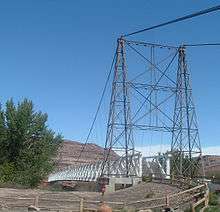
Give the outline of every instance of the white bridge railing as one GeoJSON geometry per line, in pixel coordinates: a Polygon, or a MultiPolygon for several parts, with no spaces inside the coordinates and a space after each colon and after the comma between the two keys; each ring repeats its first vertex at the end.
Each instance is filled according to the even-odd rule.
{"type": "MultiPolygon", "coordinates": [[[[130,170],[129,177],[142,177],[142,174],[146,175],[148,174],[152,174],[152,176],[157,176],[167,178],[170,176],[170,161],[168,157],[163,161],[166,163],[161,164],[159,161],[157,156],[153,157],[142,157],[141,153],[137,153],[127,159],[129,159],[130,170]]],[[[76,167],[68,167],[67,169],[51,174],[48,178],[48,182],[59,181],[96,181],[101,175],[102,170],[103,166],[103,161],[99,161],[93,164],[87,164],[76,167]]],[[[126,158],[121,156],[118,160],[110,161],[109,160],[109,164],[104,167],[103,174],[107,176],[109,172],[111,177],[126,177],[126,158]]]]}
{"type": "MultiPolygon", "coordinates": [[[[97,163],[91,164],[82,165],[77,167],[69,167],[66,169],[53,174],[49,175],[48,180],[48,182],[57,181],[66,181],[70,180],[75,181],[96,181],[99,176],[100,178],[102,170],[103,164],[103,162],[102,161],[98,161],[97,163]]],[[[109,161],[109,164],[105,166],[105,167],[103,172],[106,176],[108,172],[113,177],[118,177],[125,176],[126,159],[125,157],[121,157],[117,160],[113,161],[109,161]]],[[[129,157],[130,172],[130,176],[138,177],[142,177],[142,154],[138,153],[134,155],[129,157]]]]}

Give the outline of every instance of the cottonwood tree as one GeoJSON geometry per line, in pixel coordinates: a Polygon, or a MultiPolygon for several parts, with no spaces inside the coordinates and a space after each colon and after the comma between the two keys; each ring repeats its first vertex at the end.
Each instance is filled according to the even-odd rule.
{"type": "Polygon", "coordinates": [[[46,177],[55,167],[54,160],[57,153],[58,149],[62,142],[62,139],[60,135],[56,135],[47,125],[47,114],[40,112],[35,112],[33,102],[26,99],[16,105],[12,99],[6,102],[5,109],[1,108],[0,111],[0,182],[4,183],[8,183],[8,182],[32,187],[38,185],[40,181],[46,177]]]}

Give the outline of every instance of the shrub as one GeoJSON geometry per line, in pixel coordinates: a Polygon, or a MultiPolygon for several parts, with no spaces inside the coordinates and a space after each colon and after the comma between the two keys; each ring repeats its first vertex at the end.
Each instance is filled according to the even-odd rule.
{"type": "Polygon", "coordinates": [[[219,196],[215,193],[210,193],[209,196],[209,204],[214,206],[218,205],[218,200],[219,196]]]}
{"type": "Polygon", "coordinates": [[[145,182],[151,182],[152,180],[152,176],[142,176],[142,181],[145,182]]]}

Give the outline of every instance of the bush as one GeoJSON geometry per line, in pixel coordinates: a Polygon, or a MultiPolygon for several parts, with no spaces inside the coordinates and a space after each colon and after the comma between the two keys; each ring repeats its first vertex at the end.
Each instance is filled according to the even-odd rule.
{"type": "Polygon", "coordinates": [[[142,181],[145,182],[151,182],[152,180],[152,176],[142,176],[142,181]]]}
{"type": "Polygon", "coordinates": [[[203,211],[206,212],[220,212],[220,208],[217,206],[211,206],[207,208],[203,211]]]}
{"type": "Polygon", "coordinates": [[[219,196],[215,193],[210,193],[209,196],[209,204],[213,206],[215,206],[219,204],[218,200],[219,198],[219,196]]]}
{"type": "Polygon", "coordinates": [[[15,167],[13,163],[6,162],[1,165],[0,166],[0,183],[11,182],[15,181],[14,180],[15,174],[15,167]]]}

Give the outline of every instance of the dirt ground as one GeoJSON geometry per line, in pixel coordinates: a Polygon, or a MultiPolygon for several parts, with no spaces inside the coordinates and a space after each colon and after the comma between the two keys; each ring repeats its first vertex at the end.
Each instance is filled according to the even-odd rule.
{"type": "MultiPolygon", "coordinates": [[[[34,199],[39,195],[39,207],[46,211],[54,209],[62,209],[66,211],[70,211],[70,209],[77,211],[79,211],[79,202],[82,198],[87,201],[101,201],[101,194],[96,192],[59,192],[43,190],[20,189],[16,189],[0,188],[0,205],[2,209],[0,211],[16,211],[18,212],[23,211],[27,211],[27,207],[34,204],[34,199]]],[[[128,202],[140,200],[148,198],[153,198],[162,197],[166,195],[178,192],[180,190],[175,187],[168,185],[150,182],[151,183],[142,183],[132,187],[117,191],[113,193],[109,193],[104,195],[104,201],[111,202],[128,202]]]]}
{"type": "MultiPolygon", "coordinates": [[[[105,201],[109,201],[113,202],[116,201],[116,202],[120,200],[121,201],[127,202],[140,200],[150,198],[157,198],[165,196],[169,194],[172,194],[177,192],[181,190],[177,188],[169,185],[156,183],[151,182],[147,183],[145,183],[144,182],[135,186],[121,190],[119,190],[113,193],[106,194],[104,198],[105,201]]],[[[100,199],[100,197],[98,196],[94,196],[89,198],[93,199],[100,199]]]]}

